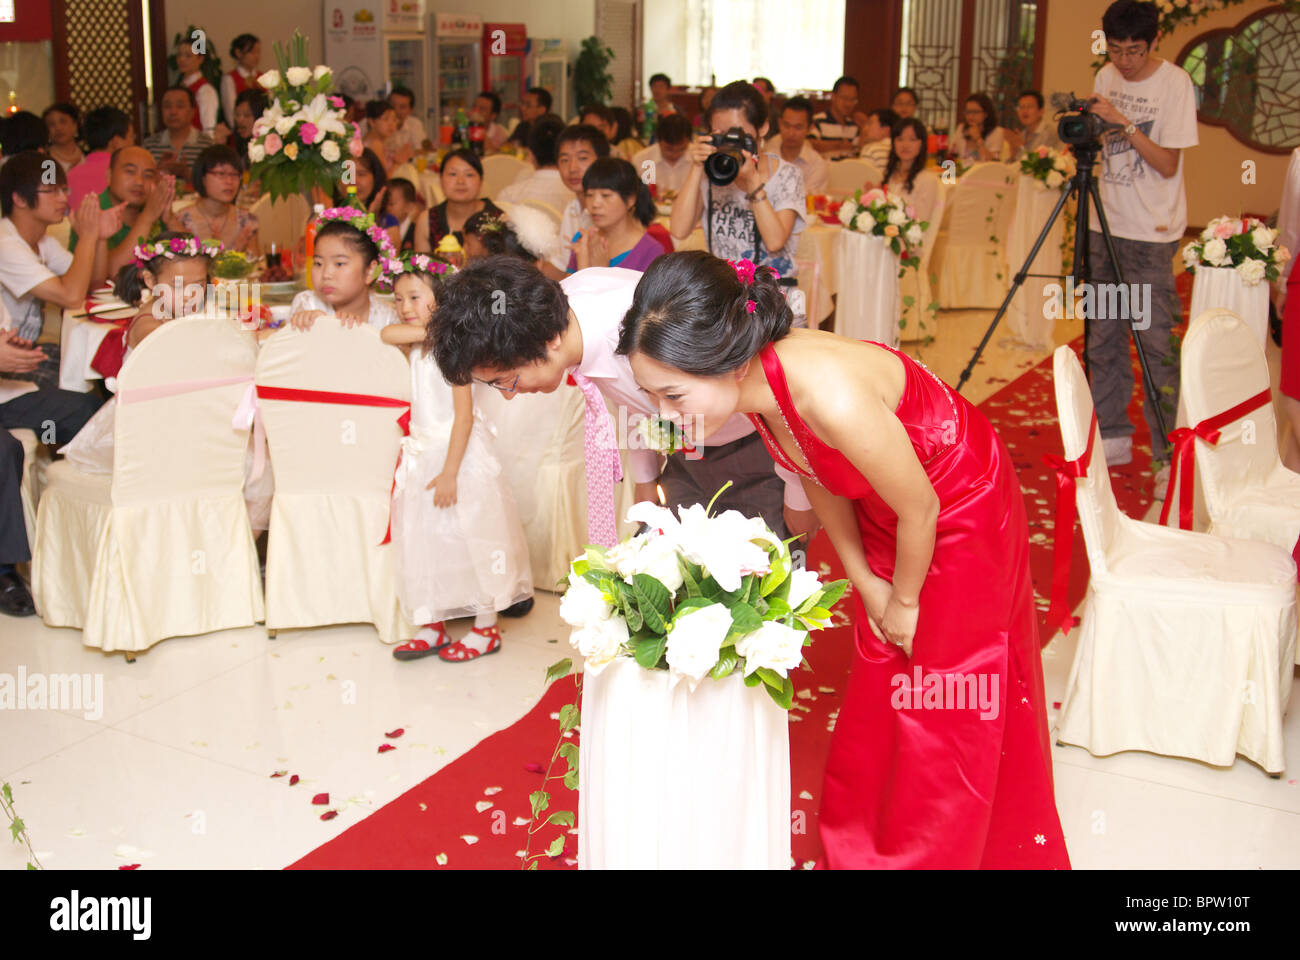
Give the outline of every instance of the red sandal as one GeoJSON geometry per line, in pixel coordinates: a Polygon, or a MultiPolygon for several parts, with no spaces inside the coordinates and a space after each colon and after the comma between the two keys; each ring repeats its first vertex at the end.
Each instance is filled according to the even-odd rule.
{"type": "Polygon", "coordinates": [[[459,641],[440,649],[438,654],[441,659],[447,662],[465,662],[498,652],[503,644],[499,629],[495,626],[484,628],[473,627],[471,632],[487,638],[489,642],[487,648],[481,653],[459,641]]]}
{"type": "Polygon", "coordinates": [[[422,658],[437,652],[449,646],[452,642],[442,622],[425,625],[430,629],[434,629],[438,636],[438,642],[432,645],[424,639],[413,639],[394,648],[393,655],[396,659],[404,661],[422,658]]]}

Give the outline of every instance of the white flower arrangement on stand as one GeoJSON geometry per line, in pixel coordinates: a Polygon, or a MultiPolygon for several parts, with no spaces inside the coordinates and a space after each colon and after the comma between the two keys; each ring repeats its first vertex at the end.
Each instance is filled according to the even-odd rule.
{"type": "Polygon", "coordinates": [[[899,256],[901,277],[903,268],[919,269],[920,251],[929,222],[916,221],[914,208],[902,197],[879,187],[864,193],[860,189],[851,197],[844,200],[836,213],[842,225],[849,230],[886,238],[890,249],[899,256]]]}
{"type": "Polygon", "coordinates": [[[1077,162],[1070,150],[1057,150],[1040,146],[1034,150],[1027,151],[1020,161],[1020,171],[1048,189],[1061,190],[1077,172],[1077,162]]]}
{"type": "Polygon", "coordinates": [[[1291,255],[1287,248],[1276,243],[1278,232],[1255,218],[1218,217],[1208,223],[1197,240],[1190,242],[1183,250],[1184,265],[1189,272],[1194,273],[1198,267],[1226,268],[1235,271],[1245,286],[1255,286],[1263,280],[1273,282],[1278,278],[1282,266],[1289,260],[1291,255]]]}

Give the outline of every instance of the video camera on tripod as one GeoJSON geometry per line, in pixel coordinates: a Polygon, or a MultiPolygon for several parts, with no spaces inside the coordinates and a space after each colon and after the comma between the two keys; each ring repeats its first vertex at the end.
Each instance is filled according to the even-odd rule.
{"type": "Polygon", "coordinates": [[[1123,131],[1122,125],[1107,122],[1091,111],[1092,101],[1077,98],[1072,92],[1068,94],[1059,92],[1052,94],[1050,100],[1058,118],[1058,136],[1062,143],[1074,147],[1098,146],[1103,135],[1110,131],[1123,131]]]}

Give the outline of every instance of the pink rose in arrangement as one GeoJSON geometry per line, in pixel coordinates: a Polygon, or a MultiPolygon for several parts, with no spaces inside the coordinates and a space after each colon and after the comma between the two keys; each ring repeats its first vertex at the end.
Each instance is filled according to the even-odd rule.
{"type": "Polygon", "coordinates": [[[341,97],[335,95],[331,95],[327,98],[332,107],[338,109],[342,109],[345,105],[345,103],[341,97]]]}
{"type": "Polygon", "coordinates": [[[364,147],[360,139],[355,137],[349,142],[348,149],[350,154],[355,158],[359,158],[364,151],[364,147]]]}
{"type": "Polygon", "coordinates": [[[311,145],[315,143],[320,133],[319,129],[312,122],[306,122],[301,125],[299,132],[300,139],[303,145],[311,145]]]}
{"type": "Polygon", "coordinates": [[[1047,158],[1049,151],[1047,147],[1041,145],[1035,149],[1040,158],[1047,158]]]}
{"type": "Polygon", "coordinates": [[[266,138],[264,142],[265,149],[268,156],[277,153],[281,150],[283,143],[280,136],[275,133],[271,133],[266,138]]]}
{"type": "Polygon", "coordinates": [[[1214,237],[1226,240],[1234,234],[1233,226],[1230,222],[1225,221],[1216,225],[1214,229],[1214,237]]]}
{"type": "Polygon", "coordinates": [[[862,206],[869,206],[875,202],[880,202],[886,200],[886,194],[878,188],[874,188],[861,197],[860,202],[862,206]]]}

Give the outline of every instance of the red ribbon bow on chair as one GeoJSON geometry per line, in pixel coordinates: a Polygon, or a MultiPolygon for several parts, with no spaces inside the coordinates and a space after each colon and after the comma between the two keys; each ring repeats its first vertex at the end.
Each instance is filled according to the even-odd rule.
{"type": "Polygon", "coordinates": [[[1057,455],[1045,455],[1044,462],[1056,471],[1057,489],[1057,510],[1054,531],[1053,571],[1050,602],[1046,625],[1050,636],[1058,627],[1067,636],[1069,629],[1079,623],[1079,618],[1072,616],[1068,604],[1067,594],[1076,516],[1076,480],[1087,476],[1094,445],[1094,439],[1098,428],[1095,411],[1090,423],[1087,445],[1079,458],[1068,461],[1057,455]]]}
{"type": "MultiPolygon", "coordinates": [[[[1193,506],[1195,463],[1195,440],[1198,438],[1215,447],[1221,436],[1221,429],[1250,412],[1271,402],[1271,395],[1268,388],[1258,394],[1217,415],[1204,420],[1192,427],[1177,428],[1168,435],[1173,448],[1168,491],[1178,488],[1179,502],[1179,528],[1190,531],[1193,527],[1193,506]]],[[[1167,525],[1173,498],[1167,494],[1160,516],[1160,525],[1167,525]]]]}

